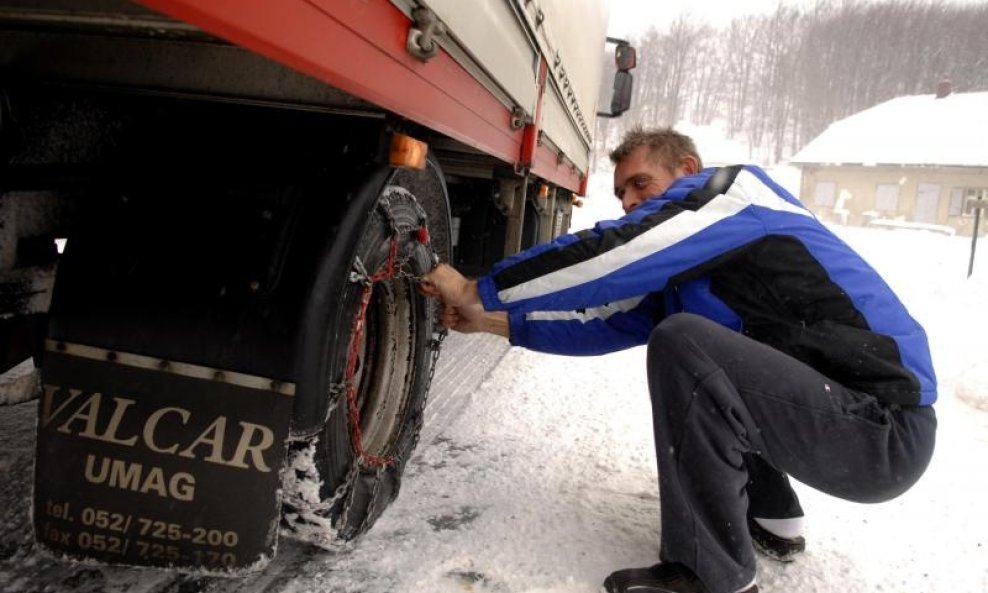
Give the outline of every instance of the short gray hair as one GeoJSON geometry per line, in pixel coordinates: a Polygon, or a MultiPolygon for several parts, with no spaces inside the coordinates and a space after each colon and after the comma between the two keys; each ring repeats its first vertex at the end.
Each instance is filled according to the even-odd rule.
{"type": "Polygon", "coordinates": [[[704,168],[694,142],[690,137],[675,131],[670,127],[646,129],[641,126],[636,126],[626,133],[622,141],[608,156],[616,166],[638,148],[644,146],[649,147],[649,157],[653,162],[666,168],[671,172],[677,167],[684,157],[691,156],[696,159],[700,169],[704,168]]]}

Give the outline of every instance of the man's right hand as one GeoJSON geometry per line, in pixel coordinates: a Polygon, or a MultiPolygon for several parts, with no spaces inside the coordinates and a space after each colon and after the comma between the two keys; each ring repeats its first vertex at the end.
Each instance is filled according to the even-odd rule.
{"type": "Polygon", "coordinates": [[[441,308],[439,318],[440,323],[445,327],[463,333],[471,333],[487,331],[487,325],[485,321],[485,312],[481,306],[477,305],[471,305],[458,307],[444,303],[441,308]]]}
{"type": "Polygon", "coordinates": [[[441,264],[422,278],[419,287],[424,294],[439,298],[442,302],[442,308],[440,312],[440,323],[447,328],[463,333],[486,332],[509,337],[509,328],[507,314],[502,311],[489,312],[484,309],[479,294],[476,281],[467,279],[456,270],[447,264],[441,264]]]}
{"type": "Polygon", "coordinates": [[[510,332],[507,313],[503,311],[487,312],[480,304],[461,306],[455,306],[444,303],[441,309],[439,319],[441,324],[445,327],[463,333],[487,332],[509,338],[510,332]]]}

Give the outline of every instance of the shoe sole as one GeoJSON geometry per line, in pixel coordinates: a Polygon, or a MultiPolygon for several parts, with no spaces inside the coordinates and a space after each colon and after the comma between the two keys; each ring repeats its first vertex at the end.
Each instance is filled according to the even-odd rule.
{"type": "Polygon", "coordinates": [[[798,555],[802,554],[805,550],[800,549],[794,550],[787,554],[780,554],[773,550],[760,545],[757,541],[752,540],[753,546],[757,552],[770,559],[783,563],[790,563],[794,561],[798,555]]]}

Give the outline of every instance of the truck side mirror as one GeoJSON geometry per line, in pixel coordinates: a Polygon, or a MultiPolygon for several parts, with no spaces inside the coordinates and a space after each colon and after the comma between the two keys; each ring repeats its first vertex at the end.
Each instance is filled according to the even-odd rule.
{"type": "Polygon", "coordinates": [[[630,108],[632,99],[633,83],[633,78],[630,72],[618,70],[615,74],[611,104],[610,109],[610,113],[605,116],[610,117],[614,117],[619,116],[630,108]]]}
{"type": "Polygon", "coordinates": [[[636,49],[626,42],[620,41],[615,50],[615,61],[618,71],[625,72],[632,70],[636,67],[637,58],[636,49]]]}
{"type": "Polygon", "coordinates": [[[628,110],[631,106],[633,87],[633,77],[629,71],[636,67],[637,57],[636,50],[626,41],[608,37],[607,42],[616,44],[615,53],[615,63],[617,70],[614,77],[610,111],[606,112],[601,111],[597,113],[598,117],[605,117],[610,118],[619,116],[628,110]]]}

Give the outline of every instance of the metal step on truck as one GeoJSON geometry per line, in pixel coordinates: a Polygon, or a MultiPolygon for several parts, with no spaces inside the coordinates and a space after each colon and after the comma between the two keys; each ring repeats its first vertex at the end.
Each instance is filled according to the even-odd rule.
{"type": "Polygon", "coordinates": [[[156,0],[0,0],[0,322],[4,371],[30,358],[39,370],[34,521],[37,542],[59,557],[222,574],[261,570],[274,554],[280,532],[330,546],[365,532],[397,494],[403,467],[417,440],[442,334],[436,327],[436,304],[416,291],[416,280],[438,261],[449,261],[468,273],[481,273],[499,258],[567,231],[573,204],[587,185],[600,86],[615,90],[607,117],[627,110],[635,51],[624,42],[606,39],[607,1],[603,0],[156,0]]]}

